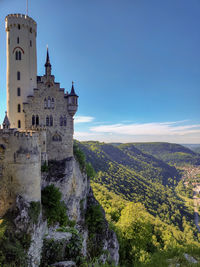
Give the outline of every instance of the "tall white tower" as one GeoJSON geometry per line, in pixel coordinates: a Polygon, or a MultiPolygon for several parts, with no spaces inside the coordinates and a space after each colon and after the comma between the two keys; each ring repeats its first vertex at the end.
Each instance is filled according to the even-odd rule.
{"type": "Polygon", "coordinates": [[[25,129],[25,118],[23,110],[23,103],[27,101],[27,96],[33,94],[33,89],[37,87],[37,56],[36,45],[37,25],[35,21],[31,18],[25,15],[19,14],[10,14],[5,18],[6,23],[7,41],[7,105],[8,117],[12,128],[25,129]]]}

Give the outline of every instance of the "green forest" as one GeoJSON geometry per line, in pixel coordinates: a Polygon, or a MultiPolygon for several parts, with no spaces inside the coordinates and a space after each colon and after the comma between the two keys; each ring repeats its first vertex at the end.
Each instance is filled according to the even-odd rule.
{"type": "Polygon", "coordinates": [[[182,166],[190,166],[199,164],[199,155],[189,149],[179,145],[164,143],[152,143],[136,144],[108,144],[97,142],[76,142],[76,144],[85,155],[86,162],[95,168],[91,176],[91,184],[96,198],[105,210],[107,219],[111,228],[116,232],[120,246],[120,266],[200,266],[200,265],[188,263],[185,257],[188,254],[193,256],[196,260],[200,262],[200,245],[199,241],[200,235],[197,231],[194,222],[191,185],[186,187],[182,179],[182,166]]]}

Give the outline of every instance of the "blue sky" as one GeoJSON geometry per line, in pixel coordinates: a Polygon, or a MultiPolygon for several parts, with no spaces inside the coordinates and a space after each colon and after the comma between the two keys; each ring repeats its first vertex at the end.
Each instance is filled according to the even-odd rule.
{"type": "MultiPolygon", "coordinates": [[[[75,121],[75,137],[80,140],[96,140],[108,142],[166,141],[180,143],[200,143],[200,31],[200,0],[194,0],[94,0],[61,0],[57,1],[49,0],[29,0],[29,15],[38,23],[37,49],[38,53],[38,75],[44,74],[44,67],[46,52],[46,47],[48,43],[52,67],[52,71],[56,78],[66,90],[70,90],[72,79],[75,83],[75,89],[79,96],[79,109],[75,121]]],[[[0,0],[0,122],[2,122],[6,108],[6,37],[4,21],[6,15],[10,13],[26,13],[26,0],[0,0]]]]}

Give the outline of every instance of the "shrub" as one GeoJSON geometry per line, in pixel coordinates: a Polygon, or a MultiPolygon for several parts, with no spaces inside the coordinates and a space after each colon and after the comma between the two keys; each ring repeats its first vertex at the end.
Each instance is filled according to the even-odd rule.
{"type": "Polygon", "coordinates": [[[52,225],[58,222],[62,226],[63,224],[63,226],[67,225],[68,219],[67,214],[67,210],[65,205],[63,201],[61,201],[62,194],[61,193],[58,188],[57,188],[53,185],[49,185],[42,190],[42,205],[44,206],[45,214],[46,217],[49,225],[52,225]]]}
{"type": "Polygon", "coordinates": [[[74,155],[78,162],[80,166],[81,171],[83,171],[85,168],[86,163],[85,156],[81,149],[80,149],[76,143],[74,143],[73,148],[74,155]]]}
{"type": "Polygon", "coordinates": [[[30,207],[28,213],[30,218],[32,222],[36,224],[38,222],[38,218],[40,213],[41,207],[41,205],[39,201],[37,202],[33,202],[33,200],[30,204],[30,207]]]}

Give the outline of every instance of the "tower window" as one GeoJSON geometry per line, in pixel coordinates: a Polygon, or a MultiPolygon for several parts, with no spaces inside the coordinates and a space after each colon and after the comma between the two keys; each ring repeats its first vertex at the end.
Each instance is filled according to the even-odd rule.
{"type": "Polygon", "coordinates": [[[18,54],[19,56],[19,60],[21,60],[21,51],[17,52],[20,54],[18,54]]]}
{"type": "Polygon", "coordinates": [[[49,116],[47,116],[46,119],[46,126],[49,126],[49,116]]]}
{"type": "Polygon", "coordinates": [[[66,126],[67,126],[67,120],[66,116],[64,116],[63,121],[63,125],[66,126]]]}
{"type": "Polygon", "coordinates": [[[32,28],[30,28],[30,33],[32,33],[32,28]]]}
{"type": "Polygon", "coordinates": [[[20,80],[20,72],[18,70],[17,75],[17,80],[20,80]]]}
{"type": "Polygon", "coordinates": [[[52,98],[48,97],[48,108],[51,108],[51,99],[52,98]]]}
{"type": "Polygon", "coordinates": [[[44,107],[46,110],[47,106],[47,99],[45,97],[44,102],[44,107]]]}
{"type": "Polygon", "coordinates": [[[20,24],[18,24],[18,28],[20,31],[21,27],[20,24]]]}
{"type": "Polygon", "coordinates": [[[61,115],[60,120],[60,126],[63,126],[63,117],[61,115]]]}
{"type": "Polygon", "coordinates": [[[21,122],[22,121],[18,120],[18,128],[21,128],[21,122]]]}
{"type": "Polygon", "coordinates": [[[21,96],[21,88],[17,88],[17,96],[21,96]]]}
{"type": "Polygon", "coordinates": [[[51,114],[50,117],[50,126],[53,126],[53,118],[51,114]]]}
{"type": "Polygon", "coordinates": [[[35,125],[35,116],[33,114],[32,119],[32,125],[35,125]]]}
{"type": "Polygon", "coordinates": [[[52,98],[51,103],[51,108],[54,109],[54,98],[52,98]]]}
{"type": "Polygon", "coordinates": [[[39,117],[40,116],[36,115],[36,125],[39,125],[39,117]]]}
{"type": "Polygon", "coordinates": [[[19,58],[19,54],[17,50],[15,53],[15,59],[18,60],[19,58]]]}
{"type": "Polygon", "coordinates": [[[22,105],[18,104],[17,109],[18,113],[22,112],[21,111],[21,106],[22,105]]]}
{"type": "Polygon", "coordinates": [[[17,44],[19,44],[19,37],[17,37],[17,44]]]}
{"type": "Polygon", "coordinates": [[[30,47],[32,47],[32,41],[30,39],[30,47]]]}

